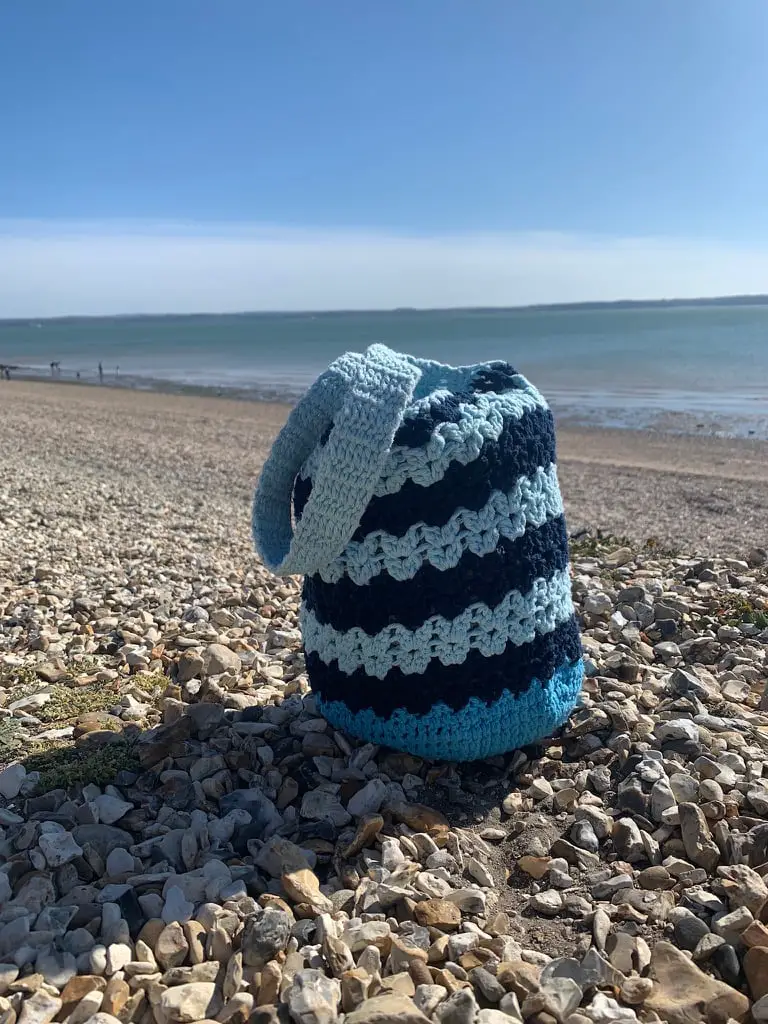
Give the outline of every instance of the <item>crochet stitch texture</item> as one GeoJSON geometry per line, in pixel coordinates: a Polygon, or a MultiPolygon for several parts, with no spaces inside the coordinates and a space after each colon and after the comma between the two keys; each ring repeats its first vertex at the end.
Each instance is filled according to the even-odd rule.
{"type": "Polygon", "coordinates": [[[331,724],[361,738],[429,758],[466,761],[500,754],[543,738],[562,725],[577,701],[583,678],[580,637],[570,594],[567,536],[555,464],[555,438],[552,414],[540,393],[508,364],[496,362],[456,368],[400,354],[375,344],[364,355],[346,354],[323,374],[291,414],[262,471],[253,506],[253,536],[266,565],[283,575],[304,573],[301,624],[309,678],[321,711],[331,724]]]}

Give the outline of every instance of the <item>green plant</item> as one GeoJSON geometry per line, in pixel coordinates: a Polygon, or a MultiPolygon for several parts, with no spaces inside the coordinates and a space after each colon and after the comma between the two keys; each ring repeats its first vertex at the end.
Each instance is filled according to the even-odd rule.
{"type": "Polygon", "coordinates": [[[9,717],[0,719],[0,761],[9,753],[14,751],[22,745],[25,737],[25,733],[21,724],[17,719],[9,717]]]}
{"type": "Polygon", "coordinates": [[[40,772],[40,777],[37,788],[37,793],[44,793],[54,789],[68,789],[73,786],[91,783],[101,786],[114,782],[116,774],[123,770],[140,772],[141,768],[132,743],[116,743],[93,749],[81,748],[58,744],[31,754],[23,762],[28,772],[40,772]]]}
{"type": "Polygon", "coordinates": [[[50,687],[51,699],[37,711],[37,716],[46,723],[67,722],[89,712],[102,711],[114,706],[120,699],[114,685],[92,684],[80,687],[55,684],[50,687]]]}

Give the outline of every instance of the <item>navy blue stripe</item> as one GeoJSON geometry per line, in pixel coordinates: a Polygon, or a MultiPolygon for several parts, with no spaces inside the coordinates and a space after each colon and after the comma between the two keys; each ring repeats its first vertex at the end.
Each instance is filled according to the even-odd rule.
{"type": "Polygon", "coordinates": [[[315,652],[305,656],[311,686],[326,701],[341,701],[353,712],[371,708],[376,714],[386,718],[401,707],[413,714],[425,714],[436,704],[442,702],[455,711],[462,709],[473,696],[488,704],[496,702],[505,690],[518,694],[526,692],[534,679],[544,684],[560,666],[576,663],[582,653],[578,625],[573,616],[551,632],[537,636],[531,643],[520,646],[509,644],[502,654],[487,658],[474,648],[462,664],[446,666],[434,658],[424,673],[406,675],[398,668],[392,670],[381,680],[368,676],[362,668],[348,675],[339,670],[337,660],[326,666],[315,652]]]}
{"type": "Polygon", "coordinates": [[[442,479],[426,488],[408,479],[396,494],[374,497],[369,504],[353,539],[360,540],[373,531],[382,530],[394,536],[402,536],[411,525],[418,523],[434,526],[444,526],[455,510],[461,508],[478,511],[485,506],[493,490],[509,491],[520,476],[532,476],[539,467],[547,467],[555,461],[556,451],[553,416],[548,409],[538,407],[506,422],[498,439],[484,443],[477,458],[465,466],[457,461],[449,465],[442,479]]]}
{"type": "MultiPolygon", "coordinates": [[[[443,526],[458,507],[479,511],[487,502],[493,490],[509,491],[520,476],[532,476],[539,467],[548,467],[556,458],[554,422],[550,410],[539,407],[505,423],[499,439],[484,443],[478,457],[466,466],[456,461],[449,465],[442,479],[426,488],[408,479],[396,494],[373,497],[353,538],[360,541],[370,532],[381,529],[394,536],[402,536],[411,525],[422,522],[428,525],[443,526]]],[[[297,479],[294,488],[294,507],[296,518],[300,517],[312,490],[311,479],[297,479]]]]}
{"type": "Polygon", "coordinates": [[[472,396],[463,394],[442,396],[431,401],[426,409],[422,409],[419,413],[406,418],[395,434],[394,444],[400,447],[423,447],[429,440],[438,424],[446,422],[457,423],[461,417],[461,404],[471,400],[472,396]]]}
{"type": "Polygon", "coordinates": [[[439,615],[452,620],[471,604],[481,602],[491,607],[497,606],[512,589],[527,593],[537,578],[550,579],[556,571],[565,569],[568,563],[567,532],[564,517],[560,516],[537,527],[531,527],[520,537],[513,540],[502,538],[494,551],[484,556],[466,551],[453,569],[441,570],[426,562],[409,581],[397,581],[384,571],[363,586],[356,585],[346,576],[336,583],[325,583],[318,574],[304,578],[303,600],[321,624],[330,624],[338,631],[346,631],[357,625],[370,635],[374,635],[393,622],[398,622],[410,630],[418,629],[429,616],[439,615]]]}

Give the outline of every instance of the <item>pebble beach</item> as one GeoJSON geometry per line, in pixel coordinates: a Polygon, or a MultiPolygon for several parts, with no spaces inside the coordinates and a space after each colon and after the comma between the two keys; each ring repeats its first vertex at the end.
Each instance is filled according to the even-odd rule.
{"type": "Polygon", "coordinates": [[[768,462],[765,442],[561,427],[560,472],[572,542],[572,583],[588,665],[583,700],[561,733],[534,747],[474,765],[434,764],[336,733],[317,713],[307,684],[297,620],[300,581],[275,579],[256,559],[249,536],[249,504],[260,466],[288,410],[280,405],[10,381],[0,390],[0,1024],[228,1024],[426,1024],[587,1024],[768,1022],[768,708],[768,462]]]}

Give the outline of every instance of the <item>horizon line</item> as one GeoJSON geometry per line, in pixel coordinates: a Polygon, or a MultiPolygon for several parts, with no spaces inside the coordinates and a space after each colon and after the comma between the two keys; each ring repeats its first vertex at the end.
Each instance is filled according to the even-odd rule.
{"type": "Polygon", "coordinates": [[[243,310],[223,312],[203,310],[193,312],[131,313],[96,314],[66,314],[55,316],[32,316],[0,317],[0,325],[108,319],[161,319],[165,318],[188,319],[207,317],[331,316],[336,315],[362,315],[401,313],[468,313],[579,310],[646,308],[724,305],[735,306],[768,305],[768,293],[738,293],[724,295],[643,299],[590,300],[567,302],[518,304],[512,305],[415,306],[411,305],[393,307],[306,309],[243,310]]]}

